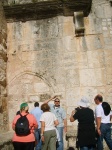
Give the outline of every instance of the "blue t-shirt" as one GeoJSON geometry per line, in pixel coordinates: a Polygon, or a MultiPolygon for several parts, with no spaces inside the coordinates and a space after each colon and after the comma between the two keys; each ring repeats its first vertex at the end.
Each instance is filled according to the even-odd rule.
{"type": "Polygon", "coordinates": [[[49,104],[50,108],[50,111],[55,114],[56,118],[57,118],[59,123],[57,127],[63,127],[64,125],[63,120],[66,119],[66,114],[65,110],[61,107],[55,107],[55,105],[51,104],[49,104]]]}
{"type": "Polygon", "coordinates": [[[38,124],[38,128],[41,128],[40,118],[43,112],[39,107],[35,107],[31,112],[31,114],[33,114],[34,115],[36,119],[38,124]]]}

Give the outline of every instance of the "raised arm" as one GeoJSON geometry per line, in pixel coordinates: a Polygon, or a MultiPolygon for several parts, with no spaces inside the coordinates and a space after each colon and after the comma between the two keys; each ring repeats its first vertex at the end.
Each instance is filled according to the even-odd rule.
{"type": "Polygon", "coordinates": [[[51,101],[57,97],[56,96],[52,97],[50,99],[46,100],[45,100],[43,104],[47,103],[51,101]]]}
{"type": "Polygon", "coordinates": [[[70,122],[74,122],[75,120],[73,116],[75,113],[75,111],[72,111],[70,118],[70,122]]]}

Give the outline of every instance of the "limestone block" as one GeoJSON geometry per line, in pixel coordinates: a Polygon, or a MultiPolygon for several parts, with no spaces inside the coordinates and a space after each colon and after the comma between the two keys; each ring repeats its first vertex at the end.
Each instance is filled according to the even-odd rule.
{"type": "Polygon", "coordinates": [[[54,37],[58,37],[58,35],[60,31],[58,31],[62,29],[60,28],[61,26],[58,27],[57,17],[54,18],[46,19],[45,19],[43,23],[41,25],[41,31],[40,29],[41,34],[41,38],[43,38],[48,37],[46,38],[50,37],[53,38],[54,37]]]}
{"type": "Polygon", "coordinates": [[[111,18],[112,16],[112,11],[110,3],[108,3],[103,6],[104,12],[105,19],[106,18],[111,18]]]}
{"type": "Polygon", "coordinates": [[[87,57],[87,53],[85,52],[78,52],[77,55],[77,59],[79,68],[88,68],[87,57]]]}
{"type": "Polygon", "coordinates": [[[95,68],[104,67],[105,66],[104,55],[104,51],[102,50],[96,50],[94,51],[89,51],[87,52],[88,64],[89,68],[95,68]],[[100,52],[100,56],[99,54],[100,52]]]}
{"type": "MultiPolygon", "coordinates": [[[[81,87],[80,92],[81,90],[80,95],[81,95],[80,98],[84,97],[83,96],[87,97],[91,104],[94,104],[94,98],[96,94],[97,96],[98,90],[97,92],[97,87],[91,87],[93,86],[89,87],[81,87]]],[[[80,99],[79,98],[79,100],[80,100],[80,99]]]]}
{"type": "Polygon", "coordinates": [[[65,90],[65,85],[63,84],[57,84],[57,87],[58,91],[65,92],[66,88],[65,90]]]}
{"type": "MultiPolygon", "coordinates": [[[[103,30],[103,36],[104,38],[108,38],[110,35],[109,35],[109,30],[103,30]]],[[[106,50],[107,48],[110,49],[110,47],[108,45],[105,45],[105,47],[104,47],[106,50]],[[109,47],[109,48],[108,47],[109,47]]]]}
{"type": "Polygon", "coordinates": [[[104,10],[102,5],[97,5],[95,8],[95,13],[98,18],[105,18],[105,15],[104,10]]]}
{"type": "Polygon", "coordinates": [[[63,45],[62,45],[62,42],[60,42],[60,46],[59,46],[60,49],[60,46],[61,46],[62,48],[61,49],[63,48],[65,52],[76,52],[77,51],[77,46],[76,46],[76,38],[74,36],[66,36],[66,37],[63,37],[63,45]],[[63,47],[62,47],[63,46],[63,47]]]}
{"type": "Polygon", "coordinates": [[[92,35],[94,36],[88,36],[90,37],[87,36],[85,40],[85,44],[87,44],[87,49],[90,50],[98,49],[102,49],[103,45],[102,36],[98,36],[100,35],[96,36],[92,35]]]}
{"type": "Polygon", "coordinates": [[[100,34],[102,33],[102,23],[101,25],[102,19],[100,18],[95,18],[94,16],[94,21],[95,31],[100,34]]]}
{"type": "Polygon", "coordinates": [[[106,78],[105,69],[95,69],[96,81],[96,86],[104,86],[106,83],[106,78]]]}
{"type": "Polygon", "coordinates": [[[69,21],[69,18],[67,22],[67,19],[66,22],[63,22],[63,36],[70,36],[71,34],[71,36],[75,34],[74,25],[73,21],[69,21]]]}
{"type": "Polygon", "coordinates": [[[77,101],[79,100],[80,94],[80,88],[78,87],[74,87],[76,88],[71,88],[70,90],[70,88],[66,90],[66,96],[67,106],[77,106],[77,101]]]}
{"type": "MultiPolygon", "coordinates": [[[[109,69],[112,65],[112,51],[110,50],[106,50],[104,51],[105,57],[105,63],[106,67],[109,67],[109,69]]],[[[109,39],[109,41],[110,41],[110,40],[109,39]]]]}
{"type": "Polygon", "coordinates": [[[95,34],[96,33],[94,21],[94,17],[92,13],[91,12],[89,16],[84,18],[84,23],[85,31],[85,35],[88,34],[95,34]]]}
{"type": "Polygon", "coordinates": [[[40,97],[37,95],[29,95],[29,101],[32,102],[39,102],[40,101],[40,97]]]}
{"type": "Polygon", "coordinates": [[[66,63],[66,64],[70,62],[77,61],[77,53],[73,52],[68,52],[70,53],[64,53],[64,63],[66,63]]]}
{"type": "Polygon", "coordinates": [[[27,60],[31,61],[35,60],[36,56],[36,53],[34,52],[22,52],[21,56],[22,54],[21,59],[23,61],[29,61],[27,60]]]}
{"type": "Polygon", "coordinates": [[[43,102],[51,97],[50,94],[44,93],[46,94],[40,94],[40,102],[43,102]]]}
{"type": "Polygon", "coordinates": [[[44,83],[34,83],[34,91],[38,93],[49,92],[49,87],[44,83]]]}
{"type": "Polygon", "coordinates": [[[107,85],[111,85],[112,83],[112,72],[111,74],[112,70],[110,66],[109,68],[106,68],[106,81],[107,85]]]}
{"type": "Polygon", "coordinates": [[[77,69],[73,69],[75,70],[66,70],[66,78],[65,85],[66,83],[66,88],[71,88],[75,86],[79,86],[80,81],[79,80],[79,70],[77,69]],[[75,77],[75,78],[74,79],[74,77],[75,77]]]}
{"type": "Polygon", "coordinates": [[[96,85],[96,81],[95,70],[93,69],[82,69],[79,71],[80,81],[80,85],[83,86],[95,86],[96,85]]]}

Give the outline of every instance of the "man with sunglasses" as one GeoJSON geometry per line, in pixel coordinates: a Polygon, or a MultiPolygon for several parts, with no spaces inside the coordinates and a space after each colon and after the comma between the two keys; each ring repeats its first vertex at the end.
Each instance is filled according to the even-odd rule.
{"type": "Polygon", "coordinates": [[[57,118],[59,123],[57,127],[57,129],[59,133],[60,139],[59,144],[59,148],[58,146],[57,150],[64,150],[63,139],[63,132],[64,130],[66,134],[67,130],[67,124],[66,113],[64,109],[60,106],[60,99],[57,97],[55,96],[51,98],[50,99],[45,101],[44,103],[48,103],[50,107],[50,111],[55,114],[55,115],[57,118]],[[53,100],[54,102],[54,104],[50,104],[49,102],[53,100]]]}

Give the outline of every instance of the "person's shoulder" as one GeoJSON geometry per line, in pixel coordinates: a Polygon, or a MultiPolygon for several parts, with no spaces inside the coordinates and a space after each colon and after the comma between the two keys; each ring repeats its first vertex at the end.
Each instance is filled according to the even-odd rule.
{"type": "Polygon", "coordinates": [[[95,107],[98,109],[99,107],[99,109],[102,108],[102,103],[101,103],[95,107]]]}
{"type": "Polygon", "coordinates": [[[89,111],[94,113],[93,109],[88,107],[88,109],[89,111]]]}
{"type": "Polygon", "coordinates": [[[65,110],[61,105],[59,108],[61,111],[65,111],[65,110]]]}
{"type": "Polygon", "coordinates": [[[31,118],[34,118],[34,115],[30,113],[28,113],[27,116],[31,118]]]}

